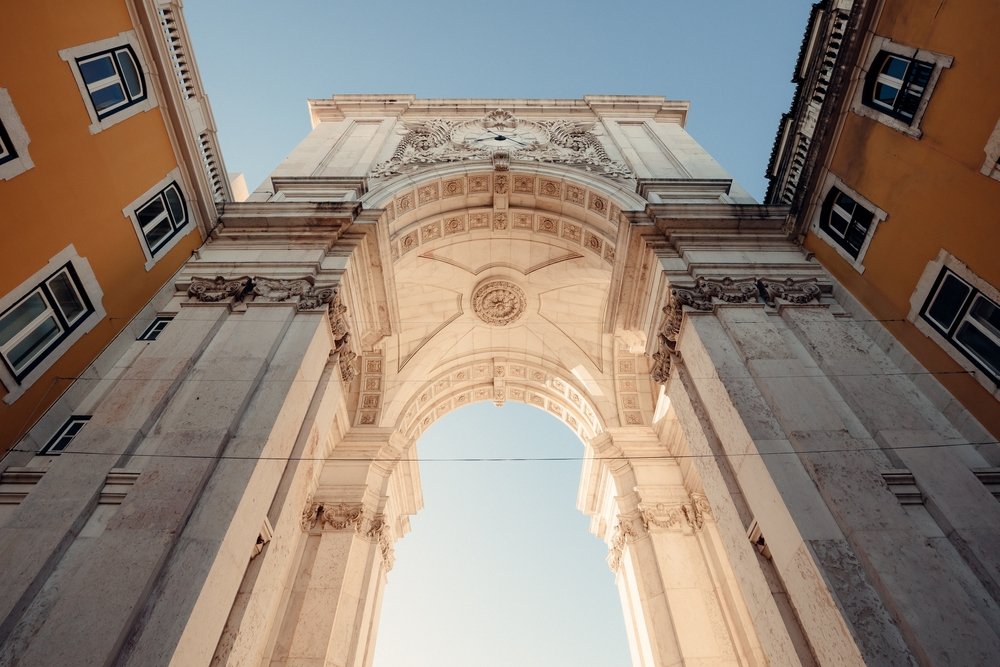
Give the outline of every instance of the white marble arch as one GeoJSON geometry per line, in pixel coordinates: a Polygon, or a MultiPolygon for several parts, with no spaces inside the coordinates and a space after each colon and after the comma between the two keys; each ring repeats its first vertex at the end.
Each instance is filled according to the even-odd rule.
{"type": "MultiPolygon", "coordinates": [[[[373,653],[378,604],[392,560],[391,544],[408,530],[407,516],[421,507],[418,466],[408,455],[422,432],[441,416],[471,402],[517,400],[540,408],[562,420],[582,440],[586,460],[577,506],[592,518],[591,530],[609,545],[609,563],[620,590],[634,665],[644,667],[685,663],[721,665],[755,664],[760,654],[742,602],[732,586],[725,554],[710,545],[717,543],[709,506],[694,472],[681,470],[652,424],[660,388],[649,379],[649,359],[615,332],[624,261],[615,252],[629,244],[631,228],[624,211],[642,211],[645,202],[613,181],[571,167],[512,164],[507,172],[484,163],[430,167],[372,188],[363,202],[374,213],[389,322],[381,338],[358,330],[358,339],[377,342],[360,351],[360,374],[353,425],[333,449],[304,512],[311,518],[306,553],[333,563],[331,554],[349,552],[339,590],[351,589],[346,611],[340,603],[325,609],[319,643],[350,625],[349,652],[338,653],[332,664],[364,665],[373,653]],[[522,296],[508,322],[486,317],[474,298],[479,287],[494,280],[516,285],[522,296]],[[343,536],[344,518],[336,512],[325,524],[322,515],[333,507],[359,507],[359,537],[343,536]],[[385,542],[381,550],[363,545],[385,542]]],[[[275,641],[330,660],[339,648],[307,645],[300,627],[318,622],[294,607],[280,624],[290,634],[275,641]]],[[[332,586],[325,578],[310,595],[316,560],[302,561],[290,589],[301,589],[307,602],[332,586]]],[[[358,301],[365,295],[359,267],[348,267],[343,280],[348,309],[374,309],[358,301]]],[[[293,649],[278,660],[291,660],[293,649]]]]}

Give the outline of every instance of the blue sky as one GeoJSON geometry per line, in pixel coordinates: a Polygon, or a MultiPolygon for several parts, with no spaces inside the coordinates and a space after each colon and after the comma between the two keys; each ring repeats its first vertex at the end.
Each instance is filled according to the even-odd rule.
{"type": "Polygon", "coordinates": [[[811,3],[785,0],[645,0],[596,2],[592,0],[511,0],[501,3],[478,0],[366,1],[291,0],[281,3],[227,0],[187,0],[184,7],[200,70],[213,106],[228,170],[245,172],[252,190],[310,130],[305,100],[340,93],[413,93],[419,97],[578,98],[588,94],[648,94],[692,101],[687,130],[759,200],[766,186],[763,175],[780,115],[789,108],[792,90],[790,79],[811,3]]]}
{"type": "MultiPolygon", "coordinates": [[[[419,97],[578,98],[588,94],[650,94],[691,101],[687,129],[753,196],[762,199],[766,186],[764,172],[780,116],[788,109],[792,93],[791,76],[811,3],[773,0],[525,1],[427,0],[423,2],[289,0],[282,3],[227,0],[186,0],[185,12],[199,67],[214,109],[225,161],[230,171],[243,171],[252,190],[310,130],[305,100],[340,93],[412,93],[419,97]]],[[[622,615],[603,544],[587,533],[587,519],[574,509],[580,462],[472,463],[427,461],[421,467],[426,505],[413,521],[413,532],[397,544],[397,559],[386,589],[375,667],[611,666],[629,664],[622,615]]],[[[582,444],[555,418],[526,406],[481,404],[445,416],[417,444],[421,456],[436,457],[582,455],[582,444]]]]}

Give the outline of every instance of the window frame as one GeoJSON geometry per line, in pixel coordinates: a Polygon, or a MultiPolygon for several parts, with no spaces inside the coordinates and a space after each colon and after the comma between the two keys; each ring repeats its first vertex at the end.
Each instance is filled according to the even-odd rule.
{"type": "Polygon", "coordinates": [[[994,179],[1000,181],[1000,120],[998,120],[984,148],[985,158],[984,162],[981,168],[981,173],[994,179]]]}
{"type": "Polygon", "coordinates": [[[136,339],[138,341],[155,341],[165,328],[175,317],[172,313],[168,315],[157,315],[136,339]]]}
{"type": "Polygon", "coordinates": [[[179,169],[175,169],[123,209],[123,215],[131,221],[139,244],[146,259],[145,268],[148,272],[161,259],[195,227],[195,209],[188,200],[179,169]],[[150,247],[146,232],[160,224],[166,218],[172,230],[154,248],[150,247]],[[173,188],[177,192],[185,218],[179,225],[172,217],[169,204],[165,193],[173,188]],[[148,223],[144,226],[140,220],[140,213],[145,207],[155,204],[159,200],[163,206],[163,213],[154,220],[155,224],[148,223]]]}
{"type": "Polygon", "coordinates": [[[71,443],[86,424],[93,417],[90,415],[71,415],[57,431],[53,434],[42,448],[38,451],[36,455],[41,456],[57,456],[62,454],[71,443]],[[56,447],[60,442],[62,442],[62,446],[56,447]]]}
{"type": "Polygon", "coordinates": [[[0,180],[9,180],[35,166],[28,151],[30,139],[24,126],[13,104],[12,98],[6,88],[0,88],[0,135],[0,139],[8,148],[12,155],[0,161],[0,180]]]}
{"type": "Polygon", "coordinates": [[[815,208],[811,226],[812,232],[830,246],[856,270],[861,274],[865,271],[863,261],[871,245],[879,224],[888,217],[887,213],[850,187],[832,173],[828,173],[824,186],[821,190],[823,196],[815,208]],[[864,241],[855,257],[840,241],[846,241],[846,235],[839,238],[825,228],[829,226],[826,219],[832,212],[832,205],[828,205],[835,189],[852,200],[855,205],[871,215],[864,241]]]}
{"type": "MultiPolygon", "coordinates": [[[[981,278],[965,264],[942,248],[936,259],[927,264],[910,299],[911,308],[907,318],[920,332],[930,338],[996,398],[1000,400],[1000,377],[996,376],[960,341],[954,339],[962,324],[969,321],[969,313],[976,298],[981,296],[1000,307],[1000,290],[981,278]],[[942,322],[937,322],[927,317],[926,313],[934,302],[946,275],[950,274],[970,288],[955,316],[946,328],[942,322]]],[[[1000,343],[1000,337],[993,334],[988,336],[1000,343]]]]}
{"type": "Polygon", "coordinates": [[[126,31],[114,37],[60,50],[59,57],[68,63],[91,121],[89,129],[93,135],[118,123],[157,106],[157,100],[153,78],[146,64],[148,59],[140,45],[135,31],[126,31]],[[117,83],[125,94],[127,101],[116,105],[112,109],[98,110],[93,99],[93,93],[116,84],[114,82],[96,89],[92,88],[96,83],[111,81],[112,77],[95,82],[87,83],[81,70],[81,65],[109,56],[116,73],[117,83]],[[143,90],[141,97],[131,98],[128,85],[116,54],[124,51],[130,53],[143,90]]]}
{"type": "Polygon", "coordinates": [[[873,119],[911,137],[918,139],[922,136],[921,122],[943,69],[950,68],[954,57],[943,54],[894,42],[887,37],[875,36],[868,48],[868,52],[863,64],[856,72],[857,78],[851,108],[855,114],[873,119]],[[910,120],[902,120],[890,110],[876,105],[873,101],[872,89],[882,74],[874,68],[880,68],[886,59],[892,56],[912,62],[917,61],[928,65],[931,69],[919,102],[910,120]]]}
{"type": "Polygon", "coordinates": [[[62,357],[65,352],[104,318],[103,293],[87,260],[79,256],[73,245],[69,245],[35,273],[0,299],[0,314],[5,315],[33,295],[50,291],[45,298],[47,308],[52,309],[55,302],[49,283],[64,271],[68,271],[72,284],[85,308],[74,317],[57,320],[61,328],[59,335],[48,343],[33,356],[27,364],[16,367],[7,357],[7,352],[13,346],[8,342],[0,354],[0,382],[8,390],[3,399],[6,404],[13,403],[62,357]]]}

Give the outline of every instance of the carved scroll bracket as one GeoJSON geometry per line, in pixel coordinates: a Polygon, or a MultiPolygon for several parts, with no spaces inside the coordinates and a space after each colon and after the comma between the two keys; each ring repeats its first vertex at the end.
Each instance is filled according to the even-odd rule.
{"type": "Polygon", "coordinates": [[[625,515],[619,515],[615,527],[614,534],[610,542],[608,558],[608,564],[611,571],[617,573],[620,569],[626,546],[634,541],[640,536],[641,532],[634,527],[634,519],[625,515]]]}
{"type": "Polygon", "coordinates": [[[762,303],[770,307],[777,307],[779,299],[791,304],[806,304],[820,299],[821,289],[815,279],[794,279],[790,277],[782,281],[778,280],[753,277],[738,279],[728,277],[718,280],[699,277],[691,287],[672,287],[667,305],[662,309],[665,317],[657,336],[658,348],[652,355],[653,361],[651,376],[654,381],[662,383],[668,380],[673,356],[676,352],[677,339],[683,318],[685,306],[692,310],[710,312],[719,304],[762,303]]]}

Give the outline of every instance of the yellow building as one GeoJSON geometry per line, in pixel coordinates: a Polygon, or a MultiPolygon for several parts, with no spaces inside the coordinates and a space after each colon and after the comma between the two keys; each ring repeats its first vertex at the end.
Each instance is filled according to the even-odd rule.
{"type": "Polygon", "coordinates": [[[768,203],[790,205],[789,229],[834,277],[868,318],[890,350],[901,345],[919,361],[920,367],[906,368],[923,388],[933,390],[937,381],[995,437],[1000,436],[1000,262],[996,261],[1000,240],[1000,58],[996,49],[994,28],[1000,21],[1000,5],[993,0],[966,0],[946,4],[884,1],[819,2],[813,11],[794,79],[798,87],[791,111],[785,118],[771,158],[768,203]]]}
{"type": "Polygon", "coordinates": [[[105,349],[109,353],[140,336],[151,326],[153,336],[165,322],[153,323],[164,298],[155,298],[181,265],[200,244],[216,221],[216,204],[230,197],[210,111],[194,65],[178,3],[149,0],[97,0],[85,3],[14,3],[0,26],[0,224],[5,244],[0,275],[0,452],[6,451],[44,415],[52,438],[22,444],[26,449],[59,449],[60,435],[78,430],[72,395],[46,416],[46,410],[68,390],[74,378],[87,377],[105,349]]]}

